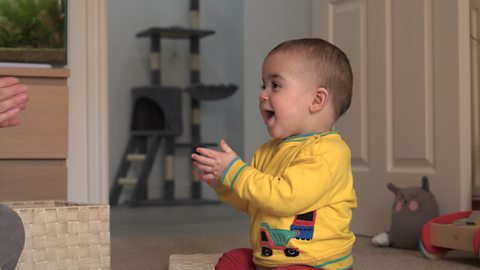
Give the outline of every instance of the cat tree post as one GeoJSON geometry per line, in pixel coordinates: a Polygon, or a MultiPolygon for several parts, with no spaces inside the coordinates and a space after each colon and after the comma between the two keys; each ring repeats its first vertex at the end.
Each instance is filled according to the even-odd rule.
{"type": "MultiPolygon", "coordinates": [[[[190,39],[190,84],[193,85],[200,83],[200,67],[199,58],[200,44],[198,36],[192,36],[190,39]]],[[[200,116],[200,101],[195,99],[191,98],[191,132],[192,152],[196,152],[196,148],[200,145],[201,141],[200,116]]],[[[191,29],[197,30],[199,26],[199,0],[190,0],[191,29]]],[[[192,177],[191,186],[191,199],[201,199],[202,195],[202,189],[201,182],[195,179],[191,176],[192,177]]]]}
{"type": "MultiPolygon", "coordinates": [[[[166,136],[164,145],[163,168],[163,179],[164,183],[163,198],[166,200],[174,200],[174,180],[175,176],[174,172],[175,168],[175,136],[166,136]]],[[[161,86],[161,39],[159,34],[152,34],[150,39],[151,45],[151,84],[155,86],[161,86]]]]}

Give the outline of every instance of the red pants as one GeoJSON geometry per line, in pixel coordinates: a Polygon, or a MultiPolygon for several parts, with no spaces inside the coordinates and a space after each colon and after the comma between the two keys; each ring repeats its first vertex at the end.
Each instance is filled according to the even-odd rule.
{"type": "MultiPolygon", "coordinates": [[[[223,255],[219,260],[216,266],[215,265],[215,270],[256,270],[256,268],[252,261],[253,251],[252,249],[244,248],[238,248],[240,249],[235,249],[225,253],[223,255]]],[[[297,265],[293,266],[286,266],[282,267],[274,268],[274,270],[310,270],[315,268],[308,266],[297,265]]]]}

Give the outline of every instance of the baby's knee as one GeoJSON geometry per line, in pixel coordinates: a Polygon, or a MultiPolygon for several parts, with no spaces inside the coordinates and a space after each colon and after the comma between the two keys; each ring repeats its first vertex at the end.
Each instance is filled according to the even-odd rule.
{"type": "Polygon", "coordinates": [[[251,249],[243,248],[236,248],[238,249],[231,250],[223,254],[220,258],[215,268],[217,270],[243,269],[247,270],[251,269],[255,269],[252,259],[253,252],[251,249]]]}

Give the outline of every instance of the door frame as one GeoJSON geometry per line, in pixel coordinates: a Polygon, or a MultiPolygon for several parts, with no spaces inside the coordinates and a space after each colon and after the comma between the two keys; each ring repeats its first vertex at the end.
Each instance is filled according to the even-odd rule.
{"type": "Polygon", "coordinates": [[[107,0],[76,0],[69,1],[68,28],[68,66],[71,75],[69,79],[70,98],[69,103],[69,136],[68,173],[68,199],[75,201],[103,203],[108,203],[109,178],[108,172],[108,59],[107,40],[108,36],[107,23],[107,0]]]}

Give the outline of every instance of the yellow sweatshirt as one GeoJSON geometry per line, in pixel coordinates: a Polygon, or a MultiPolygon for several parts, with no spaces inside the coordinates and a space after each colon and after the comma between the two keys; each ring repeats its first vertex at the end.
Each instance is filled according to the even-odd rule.
{"type": "Polygon", "coordinates": [[[275,139],[263,144],[255,153],[250,165],[245,164],[239,157],[230,162],[221,179],[222,187],[216,189],[221,200],[241,211],[247,212],[250,218],[250,239],[254,254],[253,262],[258,266],[269,268],[295,264],[308,265],[323,269],[351,269],[353,261],[351,251],[356,237],[349,229],[353,209],[357,206],[351,169],[351,152],[339,134],[332,132],[327,133],[298,135],[279,140],[275,139]]]}

